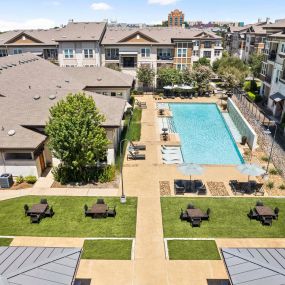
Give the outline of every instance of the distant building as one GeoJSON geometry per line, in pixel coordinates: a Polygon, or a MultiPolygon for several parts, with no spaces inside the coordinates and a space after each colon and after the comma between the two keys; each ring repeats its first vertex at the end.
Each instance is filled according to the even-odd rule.
{"type": "Polygon", "coordinates": [[[183,25],[184,21],[184,13],[181,11],[177,9],[175,10],[170,13],[169,12],[168,19],[168,26],[171,27],[176,27],[174,26],[181,27],[183,25]]]}

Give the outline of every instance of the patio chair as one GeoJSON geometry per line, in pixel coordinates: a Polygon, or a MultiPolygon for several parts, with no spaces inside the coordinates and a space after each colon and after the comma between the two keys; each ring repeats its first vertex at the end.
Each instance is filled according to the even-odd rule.
{"type": "Polygon", "coordinates": [[[40,204],[48,204],[47,199],[46,198],[42,198],[40,201],[40,204]]]}
{"type": "Polygon", "coordinates": [[[45,215],[47,217],[48,217],[52,218],[55,213],[53,210],[53,207],[50,207],[50,208],[46,210],[45,215]]]}
{"type": "Polygon", "coordinates": [[[236,191],[237,193],[239,189],[238,188],[238,181],[236,180],[230,180],[229,184],[234,194],[236,195],[236,191]]]}
{"type": "Polygon", "coordinates": [[[145,160],[146,158],[145,154],[136,154],[130,151],[129,150],[129,154],[127,156],[127,160],[145,160]]]}
{"type": "Polygon", "coordinates": [[[175,194],[183,194],[184,196],[185,190],[185,186],[183,180],[174,180],[174,186],[175,194]]]}
{"type": "Polygon", "coordinates": [[[279,209],[277,206],[274,210],[275,218],[276,219],[278,220],[279,213],[279,209]]]}
{"type": "Polygon", "coordinates": [[[25,216],[29,216],[30,215],[29,211],[29,207],[26,203],[24,206],[24,210],[25,216]]]}
{"type": "Polygon", "coordinates": [[[181,208],[180,219],[182,221],[188,220],[189,218],[186,211],[182,211],[184,210],[181,208]]]}
{"type": "Polygon", "coordinates": [[[247,214],[250,220],[254,219],[258,219],[259,216],[258,215],[256,211],[252,209],[251,208],[248,214],[247,214]]]}
{"type": "Polygon", "coordinates": [[[158,113],[160,116],[164,116],[164,111],[166,110],[162,109],[159,109],[158,113]]]}
{"type": "Polygon", "coordinates": [[[206,212],[202,218],[204,220],[209,220],[210,219],[210,215],[211,211],[209,207],[206,212]]]}
{"type": "Polygon", "coordinates": [[[262,225],[272,226],[272,218],[268,217],[262,217],[262,221],[261,219],[262,225]]]}
{"type": "Polygon", "coordinates": [[[146,145],[142,145],[134,144],[131,140],[130,143],[131,147],[135,150],[146,150],[146,145]]]}
{"type": "Polygon", "coordinates": [[[261,201],[257,201],[256,204],[256,206],[264,206],[264,203],[261,201]]]}
{"type": "Polygon", "coordinates": [[[116,207],[115,205],[113,209],[108,209],[107,213],[108,215],[108,217],[115,217],[116,215],[116,207]]]}
{"type": "Polygon", "coordinates": [[[203,184],[202,186],[198,188],[198,193],[196,194],[201,195],[206,195],[207,191],[206,186],[203,184]]]}
{"type": "Polygon", "coordinates": [[[92,216],[92,214],[90,210],[89,210],[87,205],[85,203],[84,207],[84,211],[85,217],[90,216],[92,216]]]}
{"type": "Polygon", "coordinates": [[[187,209],[195,209],[195,206],[192,204],[190,203],[187,205],[187,209]]]}
{"type": "Polygon", "coordinates": [[[255,188],[255,193],[256,197],[257,195],[264,196],[264,184],[262,183],[256,183],[255,188]]]}
{"type": "Polygon", "coordinates": [[[41,215],[37,214],[37,215],[32,214],[34,215],[30,215],[30,223],[39,223],[41,218],[41,215]]]}
{"type": "Polygon", "coordinates": [[[99,198],[99,200],[98,198],[96,204],[105,204],[104,199],[99,198]]]}
{"type": "Polygon", "coordinates": [[[192,227],[200,227],[201,221],[201,219],[199,218],[193,218],[192,220],[191,218],[191,223],[192,227]]]}

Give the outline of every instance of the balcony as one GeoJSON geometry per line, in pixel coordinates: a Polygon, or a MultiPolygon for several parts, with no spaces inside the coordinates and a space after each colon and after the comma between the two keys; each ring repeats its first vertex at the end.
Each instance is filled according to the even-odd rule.
{"type": "Polygon", "coordinates": [[[105,60],[119,60],[119,55],[115,55],[109,56],[106,55],[105,58],[105,60]]]}
{"type": "Polygon", "coordinates": [[[271,84],[272,78],[272,76],[268,75],[266,75],[264,81],[269,84],[271,84]]]}
{"type": "Polygon", "coordinates": [[[157,60],[166,61],[172,61],[173,60],[173,56],[168,56],[158,55],[157,58],[157,60]]]}

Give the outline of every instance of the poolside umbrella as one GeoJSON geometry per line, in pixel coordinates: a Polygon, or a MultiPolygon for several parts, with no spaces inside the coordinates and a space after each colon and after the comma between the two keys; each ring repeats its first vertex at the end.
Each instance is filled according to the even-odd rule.
{"type": "Polygon", "coordinates": [[[177,168],[182,174],[190,176],[190,182],[191,180],[191,175],[201,175],[204,171],[204,170],[201,166],[197,164],[191,163],[189,164],[185,163],[177,166],[177,168]]]}
{"type": "Polygon", "coordinates": [[[264,174],[265,174],[266,171],[262,168],[259,166],[255,164],[247,163],[249,164],[244,164],[237,166],[237,169],[243,174],[248,175],[248,182],[250,177],[251,176],[260,176],[264,174]]]}

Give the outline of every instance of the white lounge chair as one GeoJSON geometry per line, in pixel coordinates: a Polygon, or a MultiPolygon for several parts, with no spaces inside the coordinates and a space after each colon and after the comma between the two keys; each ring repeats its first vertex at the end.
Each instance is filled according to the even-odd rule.
{"type": "Polygon", "coordinates": [[[172,154],[179,155],[180,153],[179,149],[171,149],[169,150],[165,149],[161,149],[161,153],[164,154],[172,154]]]}
{"type": "Polygon", "coordinates": [[[170,161],[163,160],[163,164],[181,164],[184,162],[182,160],[178,160],[170,161]]]}
{"type": "Polygon", "coordinates": [[[167,150],[179,150],[180,148],[181,147],[168,146],[162,145],[162,149],[167,150]]]}

